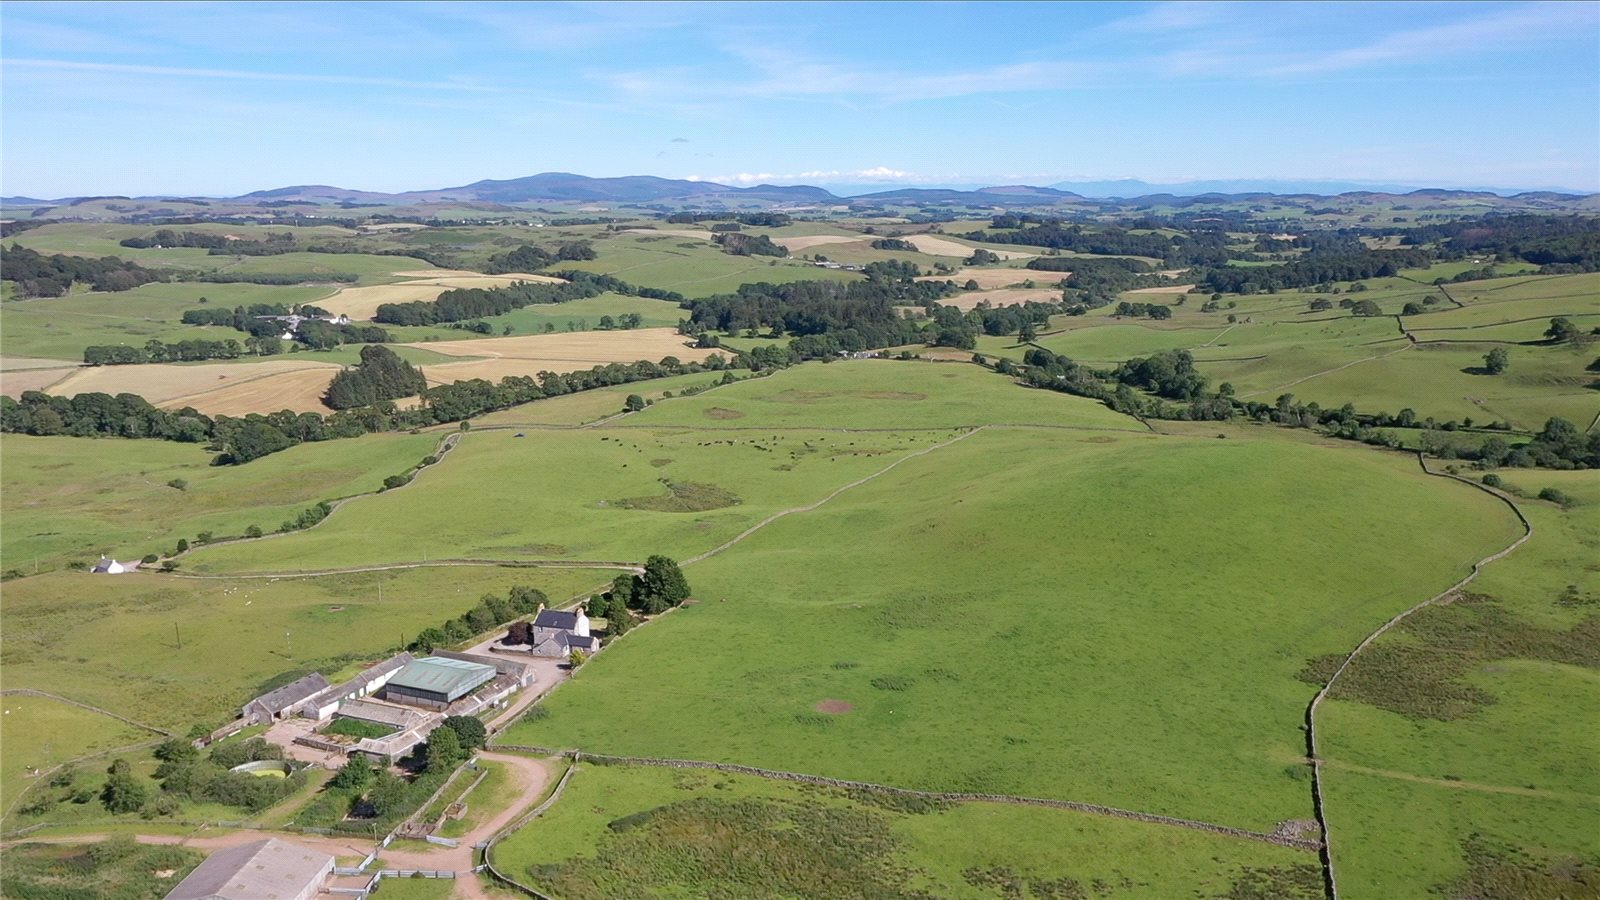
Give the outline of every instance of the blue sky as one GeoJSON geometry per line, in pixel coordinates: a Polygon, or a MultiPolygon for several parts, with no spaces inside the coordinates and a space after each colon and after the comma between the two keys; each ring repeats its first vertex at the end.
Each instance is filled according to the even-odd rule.
{"type": "Polygon", "coordinates": [[[1047,182],[1068,178],[1310,178],[1600,190],[1600,3],[716,4],[274,3],[7,3],[0,10],[0,187],[4,195],[229,194],[303,182],[396,192],[560,170],[592,175],[652,174],[742,183],[1047,182]]]}

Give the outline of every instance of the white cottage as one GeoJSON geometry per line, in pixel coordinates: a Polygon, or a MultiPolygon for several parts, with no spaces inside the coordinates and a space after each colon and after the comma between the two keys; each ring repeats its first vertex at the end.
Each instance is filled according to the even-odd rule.
{"type": "Polygon", "coordinates": [[[121,563],[114,559],[102,556],[92,570],[95,574],[122,574],[137,568],[137,563],[121,563]]]}

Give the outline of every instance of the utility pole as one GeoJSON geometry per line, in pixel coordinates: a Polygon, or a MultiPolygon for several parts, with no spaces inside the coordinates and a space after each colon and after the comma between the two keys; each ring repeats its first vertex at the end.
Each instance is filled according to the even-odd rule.
{"type": "Polygon", "coordinates": [[[175,637],[178,649],[181,650],[182,647],[181,642],[181,635],[177,621],[174,622],[175,637]]]}

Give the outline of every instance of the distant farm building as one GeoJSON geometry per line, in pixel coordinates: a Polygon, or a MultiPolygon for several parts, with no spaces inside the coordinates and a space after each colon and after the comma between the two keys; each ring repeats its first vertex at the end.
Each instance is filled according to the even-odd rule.
{"type": "Polygon", "coordinates": [[[495,666],[436,656],[413,660],[391,678],[383,690],[384,699],[429,708],[442,709],[494,679],[498,673],[495,666]]]}
{"type": "Polygon", "coordinates": [[[166,895],[166,900],[310,900],[321,892],[334,866],[334,857],[282,840],[270,838],[218,851],[212,854],[166,895]]]}
{"type": "Polygon", "coordinates": [[[260,723],[267,723],[277,719],[285,718],[297,709],[306,700],[329,688],[330,684],[321,673],[314,673],[253,699],[243,707],[241,715],[245,720],[260,723]]]}
{"type": "Polygon", "coordinates": [[[121,574],[138,568],[138,563],[123,563],[111,558],[102,556],[92,570],[95,574],[121,574]]]}

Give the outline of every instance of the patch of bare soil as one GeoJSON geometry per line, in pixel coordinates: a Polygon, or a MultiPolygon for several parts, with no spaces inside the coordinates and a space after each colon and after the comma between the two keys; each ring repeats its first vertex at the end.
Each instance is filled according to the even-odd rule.
{"type": "Polygon", "coordinates": [[[835,715],[848,713],[854,710],[853,704],[846,701],[835,699],[826,699],[816,703],[813,708],[819,712],[835,715]]]}

